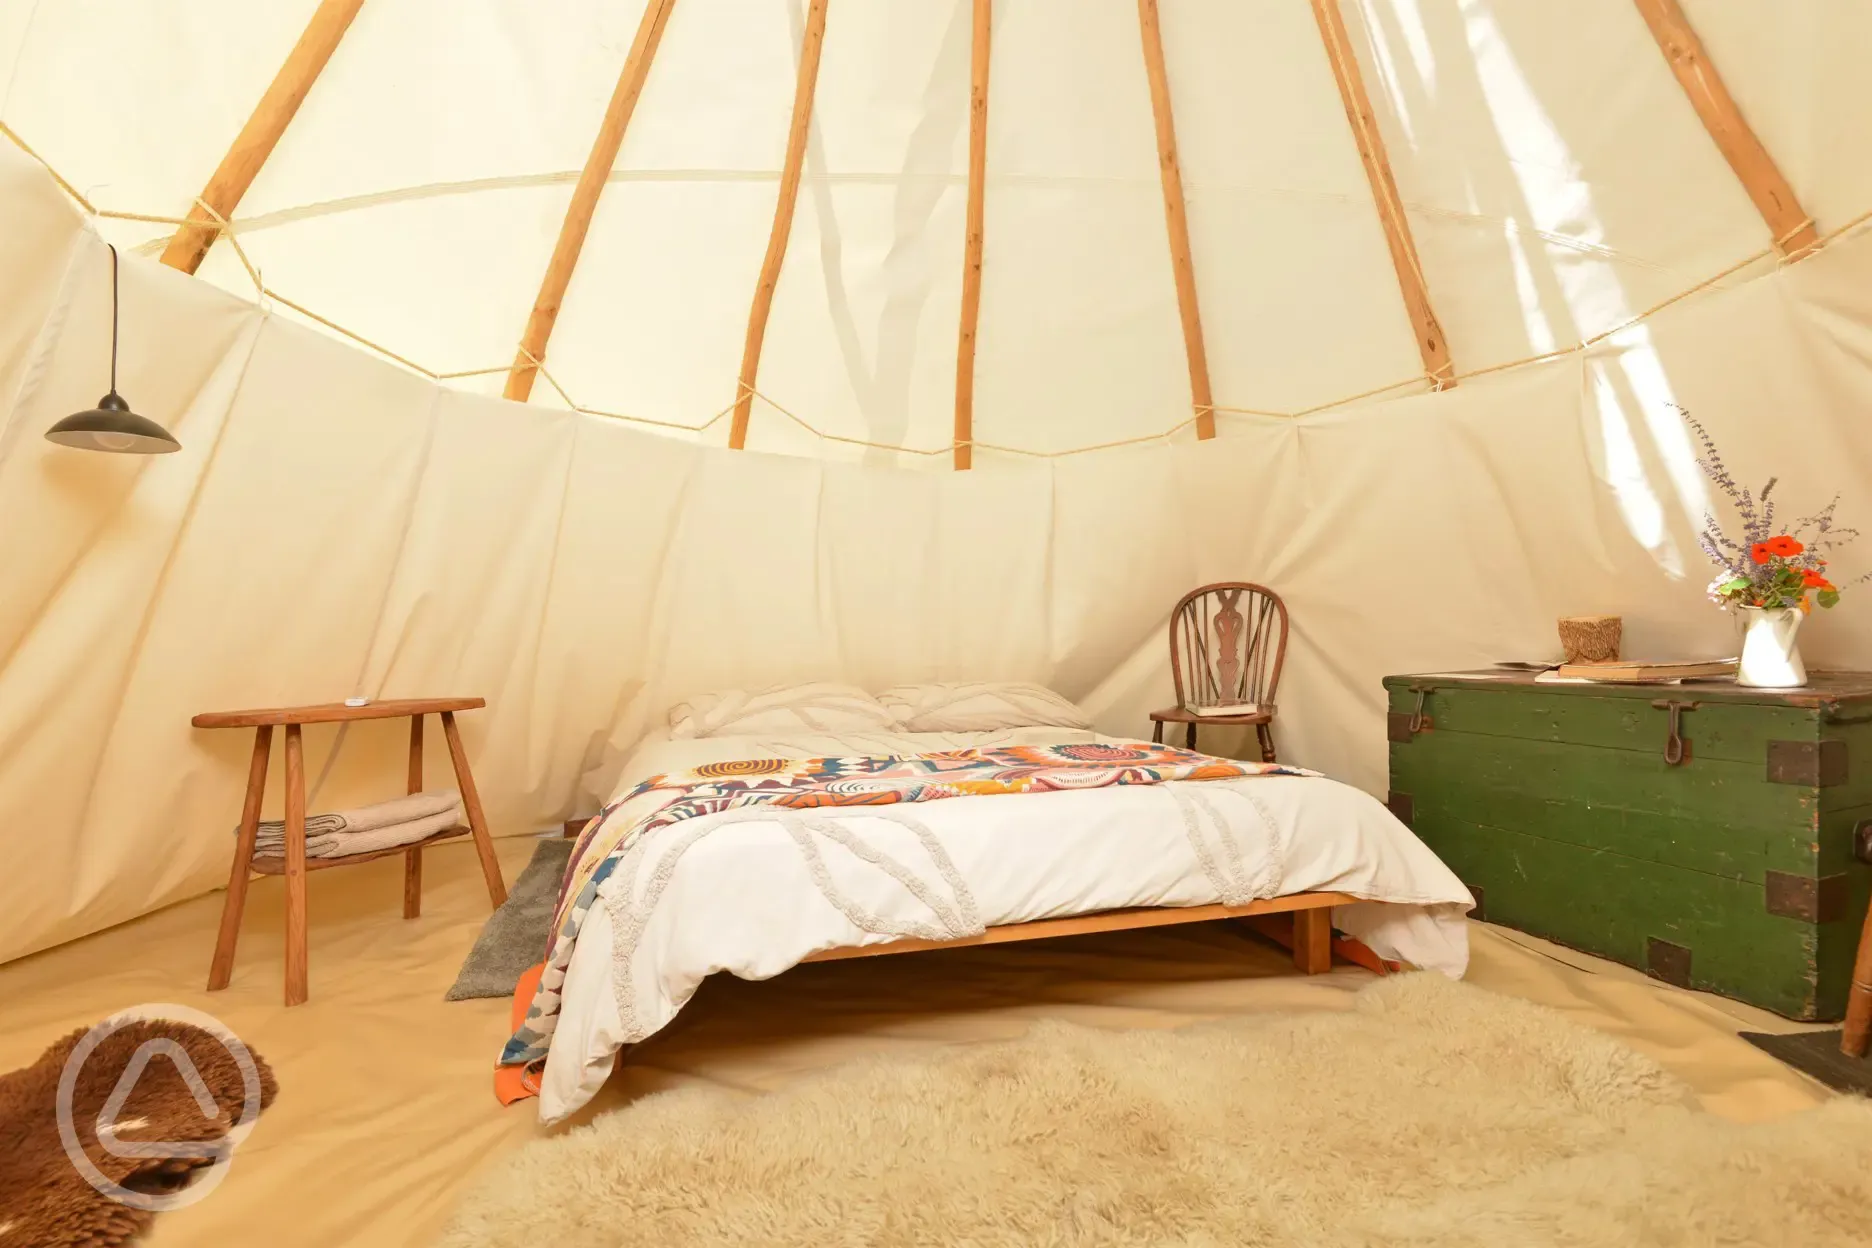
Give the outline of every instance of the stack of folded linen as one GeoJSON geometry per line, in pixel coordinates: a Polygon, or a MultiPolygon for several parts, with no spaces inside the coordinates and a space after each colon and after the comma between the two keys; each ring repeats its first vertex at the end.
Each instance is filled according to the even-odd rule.
{"type": "MultiPolygon", "coordinates": [[[[422,792],[356,809],[307,816],[305,823],[307,856],[318,858],[332,858],[387,849],[416,842],[465,822],[458,789],[422,792]]],[[[254,854],[265,857],[283,857],[285,852],[285,821],[272,820],[259,823],[254,854]]]]}

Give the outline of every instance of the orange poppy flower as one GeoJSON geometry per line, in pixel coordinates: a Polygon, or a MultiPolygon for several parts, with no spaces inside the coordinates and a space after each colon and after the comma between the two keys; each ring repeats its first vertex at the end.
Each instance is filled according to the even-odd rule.
{"type": "Polygon", "coordinates": [[[1770,554],[1783,557],[1792,557],[1800,554],[1805,549],[1804,544],[1788,535],[1780,535],[1768,539],[1764,545],[1770,554]]]}
{"type": "Polygon", "coordinates": [[[1802,581],[1803,587],[1812,588],[1828,589],[1832,588],[1830,582],[1816,571],[1808,570],[1803,572],[1803,577],[1802,581]]]}
{"type": "Polygon", "coordinates": [[[1768,562],[1771,554],[1767,543],[1755,543],[1751,548],[1751,559],[1757,564],[1764,564],[1768,562]]]}

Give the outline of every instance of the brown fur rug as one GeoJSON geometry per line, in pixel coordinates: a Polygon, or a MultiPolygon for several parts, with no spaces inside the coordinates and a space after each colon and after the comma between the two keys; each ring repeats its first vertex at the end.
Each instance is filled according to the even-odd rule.
{"type": "Polygon", "coordinates": [[[1032,1248],[1256,1245],[1260,1248],[1688,1248],[1711,1245],[1860,1248],[1872,1233],[1872,1106],[1856,1097],[1766,1124],[1740,1125],[1699,1113],[1685,1088],[1651,1060],[1547,1010],[1423,973],[1379,980],[1346,1012],[1269,1015],[1171,1032],[1114,1032],[1050,1023],[1009,1044],[960,1047],[922,1058],[847,1066],[761,1096],[697,1087],[668,1091],[516,1152],[474,1188],[442,1239],[449,1248],[660,1248],[758,1244],[766,1248],[1032,1248]]]}
{"type": "MultiPolygon", "coordinates": [[[[104,1178],[142,1196],[159,1197],[180,1192],[229,1149],[223,1141],[241,1113],[246,1093],[246,1077],[230,1052],[214,1034],[186,1023],[156,1019],[127,1023],[101,1040],[78,1068],[71,1095],[71,1123],[84,1154],[104,1178]],[[207,1118],[175,1060],[159,1052],[150,1058],[111,1121],[120,1148],[141,1141],[201,1144],[186,1157],[120,1157],[101,1145],[96,1135],[100,1116],[139,1048],[151,1040],[179,1045],[195,1066],[218,1109],[216,1118],[207,1118]]],[[[66,1061],[87,1033],[81,1030],[60,1039],[30,1067],[0,1076],[0,1245],[18,1244],[44,1248],[106,1248],[131,1241],[148,1229],[156,1213],[119,1203],[95,1189],[67,1156],[57,1116],[57,1090],[66,1061]]],[[[273,1101],[278,1087],[266,1063],[253,1054],[263,1109],[273,1101]]]]}

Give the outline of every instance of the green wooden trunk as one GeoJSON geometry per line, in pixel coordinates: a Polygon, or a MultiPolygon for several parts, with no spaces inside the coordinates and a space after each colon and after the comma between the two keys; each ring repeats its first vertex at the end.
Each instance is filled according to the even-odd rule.
{"type": "Polygon", "coordinates": [[[1841,1018],[1872,873],[1856,855],[1856,840],[1872,837],[1872,673],[1815,674],[1808,688],[1781,692],[1742,689],[1728,683],[1632,686],[1541,684],[1525,673],[1480,672],[1387,677],[1391,807],[1476,893],[1482,918],[1643,969],[1666,981],[1732,997],[1798,1020],[1841,1018]],[[1675,701],[1684,757],[1674,765],[1666,760],[1673,711],[1675,701]]]}

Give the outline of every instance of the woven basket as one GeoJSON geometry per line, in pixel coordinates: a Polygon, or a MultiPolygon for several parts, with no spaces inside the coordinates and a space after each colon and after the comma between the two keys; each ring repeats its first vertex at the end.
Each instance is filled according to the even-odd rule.
{"type": "Polygon", "coordinates": [[[1620,657],[1622,622],[1620,616],[1597,616],[1565,617],[1558,620],[1558,629],[1566,662],[1570,664],[1615,663],[1620,657]]]}

